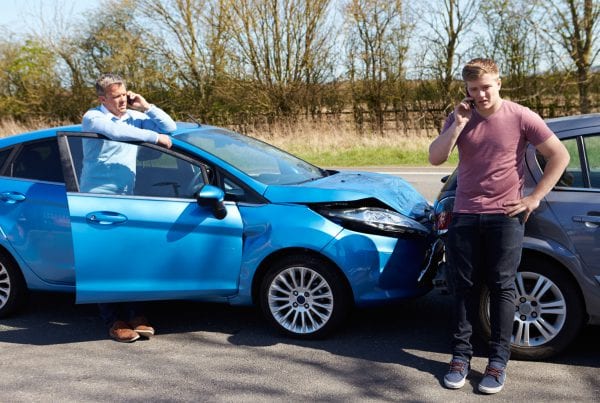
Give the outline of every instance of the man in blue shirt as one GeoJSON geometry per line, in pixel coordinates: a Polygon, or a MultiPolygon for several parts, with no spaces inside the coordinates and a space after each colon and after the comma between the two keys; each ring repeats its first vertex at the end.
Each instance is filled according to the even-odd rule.
{"type": "MultiPolygon", "coordinates": [[[[171,138],[166,134],[176,130],[176,124],[170,116],[159,108],[147,102],[142,95],[127,90],[125,80],[114,74],[102,74],[96,82],[96,92],[101,105],[86,112],[83,118],[82,131],[101,134],[112,140],[123,141],[141,141],[157,144],[168,148],[172,146],[171,138]]],[[[130,144],[93,139],[83,139],[83,164],[80,182],[80,192],[111,194],[133,194],[135,179],[138,147],[130,144]]],[[[121,342],[133,342],[142,336],[147,338],[154,335],[154,331],[141,312],[140,303],[99,303],[100,314],[109,328],[109,335],[114,339],[121,342]]]]}

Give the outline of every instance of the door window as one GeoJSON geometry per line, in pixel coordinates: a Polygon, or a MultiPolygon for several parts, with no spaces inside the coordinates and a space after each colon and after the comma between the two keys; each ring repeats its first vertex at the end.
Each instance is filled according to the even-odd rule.
{"type": "Polygon", "coordinates": [[[592,137],[585,137],[584,141],[588,162],[590,173],[590,180],[592,188],[600,188],[600,136],[594,136],[592,137]]]}
{"type": "Polygon", "coordinates": [[[55,139],[28,143],[22,146],[18,154],[12,163],[11,176],[13,177],[43,181],[56,182],[64,182],[64,180],[57,143],[55,139]]]}
{"type": "Polygon", "coordinates": [[[83,138],[70,136],[68,140],[80,191],[85,193],[124,194],[140,196],[160,197],[193,198],[195,193],[204,183],[204,176],[201,166],[182,156],[176,155],[169,151],[156,148],[150,146],[124,143],[98,138],[83,138]]]}

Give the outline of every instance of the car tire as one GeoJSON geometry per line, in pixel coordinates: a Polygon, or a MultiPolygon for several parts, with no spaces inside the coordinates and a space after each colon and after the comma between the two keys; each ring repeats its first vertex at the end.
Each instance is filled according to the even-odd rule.
{"type": "MultiPolygon", "coordinates": [[[[548,358],[557,354],[566,348],[578,334],[584,323],[585,312],[576,282],[565,272],[565,269],[548,260],[534,257],[524,257],[518,270],[516,284],[515,316],[513,324],[513,332],[511,340],[511,356],[516,359],[531,360],[539,360],[548,358]]],[[[489,315],[489,289],[484,285],[481,290],[479,309],[479,321],[480,329],[485,340],[489,340],[491,333],[489,315]]]]}
{"type": "Polygon", "coordinates": [[[8,316],[19,308],[24,303],[26,292],[25,282],[19,270],[13,260],[8,257],[3,253],[0,253],[0,318],[8,316]]]}
{"type": "Polygon", "coordinates": [[[316,339],[323,338],[339,326],[345,318],[351,306],[350,294],[345,285],[346,283],[337,270],[332,264],[323,259],[308,255],[293,255],[279,260],[271,266],[263,279],[260,290],[260,300],[263,313],[269,322],[280,332],[291,337],[303,339],[316,339]]]}

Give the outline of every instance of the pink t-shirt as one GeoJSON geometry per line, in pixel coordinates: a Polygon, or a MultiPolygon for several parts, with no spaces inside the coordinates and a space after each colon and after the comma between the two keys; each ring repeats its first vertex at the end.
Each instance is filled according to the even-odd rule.
{"type": "MultiPolygon", "coordinates": [[[[524,155],[528,142],[536,146],[554,135],[539,115],[528,108],[507,100],[503,100],[500,109],[485,119],[475,111],[456,142],[459,153],[458,180],[454,208],[455,212],[484,214],[489,213],[505,213],[504,202],[521,198],[524,179],[524,155]]],[[[448,118],[442,131],[451,125],[454,120],[453,112],[448,118]]]]}

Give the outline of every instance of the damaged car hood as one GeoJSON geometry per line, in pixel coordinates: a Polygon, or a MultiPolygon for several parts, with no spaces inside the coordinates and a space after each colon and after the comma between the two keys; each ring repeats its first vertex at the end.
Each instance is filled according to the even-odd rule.
{"type": "Polygon", "coordinates": [[[429,207],[427,200],[411,185],[401,178],[389,175],[368,172],[354,171],[341,171],[325,177],[301,184],[284,186],[272,185],[268,187],[264,194],[267,199],[274,203],[312,203],[343,202],[374,198],[378,200],[402,214],[411,218],[422,217],[429,207]]]}

